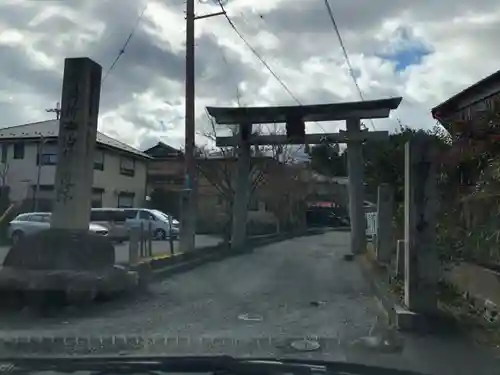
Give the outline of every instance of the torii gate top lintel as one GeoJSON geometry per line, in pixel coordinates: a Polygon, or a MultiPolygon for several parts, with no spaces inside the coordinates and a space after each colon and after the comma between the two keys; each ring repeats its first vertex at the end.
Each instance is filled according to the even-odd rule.
{"type": "Polygon", "coordinates": [[[403,99],[399,97],[379,100],[345,103],[281,107],[263,107],[225,108],[207,107],[208,112],[218,124],[239,126],[240,130],[237,135],[230,137],[217,137],[216,145],[220,147],[237,147],[238,155],[238,172],[236,182],[235,196],[233,202],[233,226],[231,246],[237,248],[245,244],[247,213],[249,196],[250,152],[250,145],[264,144],[269,145],[292,144],[317,144],[325,141],[329,143],[340,142],[348,144],[349,193],[349,208],[352,226],[351,243],[352,252],[356,254],[361,253],[366,247],[365,227],[363,201],[363,159],[361,147],[363,141],[372,139],[388,137],[388,131],[374,132],[360,131],[360,119],[381,118],[387,118],[392,110],[397,108],[403,99]],[[346,120],[346,131],[342,133],[322,134],[305,134],[305,121],[339,121],[346,120]],[[262,135],[252,136],[251,132],[252,124],[287,123],[287,135],[262,135]]]}
{"type": "Polygon", "coordinates": [[[388,118],[391,110],[397,109],[402,100],[401,96],[392,98],[366,101],[364,101],[310,105],[286,106],[246,107],[207,107],[207,111],[215,120],[217,124],[226,125],[254,124],[277,123],[285,123],[289,117],[299,117],[305,122],[312,121],[316,122],[327,121],[339,121],[351,118],[361,119],[380,118],[388,118]]]}

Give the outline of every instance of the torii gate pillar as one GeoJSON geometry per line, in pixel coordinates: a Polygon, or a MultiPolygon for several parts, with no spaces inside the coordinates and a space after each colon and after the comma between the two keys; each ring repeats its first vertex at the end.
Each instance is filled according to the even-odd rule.
{"type": "Polygon", "coordinates": [[[317,144],[325,142],[330,143],[347,143],[349,183],[349,208],[351,220],[351,253],[360,254],[366,250],[366,221],[364,209],[364,193],[362,143],[366,141],[388,139],[389,135],[387,131],[379,131],[369,132],[360,128],[360,119],[385,118],[389,117],[390,111],[399,107],[402,97],[369,101],[298,106],[232,108],[207,107],[208,113],[215,118],[216,124],[227,125],[240,125],[240,131],[237,137],[217,137],[216,145],[220,147],[238,147],[238,168],[237,185],[233,210],[233,220],[232,247],[237,248],[244,243],[246,231],[246,214],[248,199],[248,165],[250,156],[249,149],[250,145],[317,144]],[[297,128],[297,122],[303,126],[305,121],[340,121],[345,120],[347,124],[347,130],[329,134],[305,134],[304,128],[296,134],[278,135],[254,135],[240,124],[247,124],[248,128],[253,124],[284,123],[293,124],[297,128]]]}
{"type": "Polygon", "coordinates": [[[237,155],[238,159],[237,166],[236,185],[232,210],[232,221],[231,244],[231,249],[241,249],[245,246],[247,227],[248,205],[250,195],[249,177],[250,169],[250,145],[245,139],[244,134],[248,134],[251,132],[252,124],[241,124],[237,136],[239,139],[239,144],[237,150],[237,155]]]}
{"type": "MultiPolygon", "coordinates": [[[[364,252],[366,248],[366,221],[364,209],[364,184],[363,175],[364,163],[362,153],[362,142],[351,139],[347,145],[348,178],[349,208],[351,227],[351,250],[353,254],[360,254],[364,252]]],[[[351,135],[361,132],[359,119],[346,119],[347,134],[351,135]]]]}

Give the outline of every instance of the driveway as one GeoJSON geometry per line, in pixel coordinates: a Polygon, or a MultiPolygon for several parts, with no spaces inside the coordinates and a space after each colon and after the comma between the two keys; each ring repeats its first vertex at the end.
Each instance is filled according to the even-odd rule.
{"type": "Polygon", "coordinates": [[[66,310],[53,317],[43,318],[24,313],[0,319],[0,353],[93,354],[125,355],[130,354],[227,354],[241,356],[301,357],[347,361],[421,371],[428,374],[496,374],[499,364],[484,350],[478,348],[459,337],[417,336],[395,332],[386,322],[384,315],[364,278],[356,261],[350,262],[344,260],[343,255],[348,252],[349,233],[330,232],[326,234],[300,238],[265,246],[247,254],[204,265],[185,273],[179,274],[152,285],[149,292],[142,293],[133,298],[106,303],[84,310],[66,310]]]}

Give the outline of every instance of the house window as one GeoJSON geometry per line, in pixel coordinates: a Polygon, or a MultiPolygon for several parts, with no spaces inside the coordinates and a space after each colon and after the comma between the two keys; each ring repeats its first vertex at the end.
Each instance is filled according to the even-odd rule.
{"type": "Polygon", "coordinates": [[[135,172],[135,159],[125,158],[122,157],[120,160],[120,174],[128,176],[134,176],[135,172]]]}
{"type": "Polygon", "coordinates": [[[224,204],[224,200],[225,200],[223,195],[222,194],[218,194],[217,197],[217,203],[218,205],[222,205],[224,204]]]}
{"type": "Polygon", "coordinates": [[[41,157],[41,164],[44,165],[56,165],[57,163],[57,154],[55,153],[51,154],[47,153],[48,154],[42,154],[41,157]]]}
{"type": "Polygon", "coordinates": [[[95,150],[94,157],[94,169],[97,170],[103,171],[104,169],[104,151],[102,150],[95,150]]]}
{"type": "Polygon", "coordinates": [[[134,193],[125,192],[121,192],[118,194],[118,198],[117,207],[120,208],[132,208],[134,205],[134,193]]]}
{"type": "Polygon", "coordinates": [[[91,202],[92,208],[102,208],[103,206],[103,195],[104,189],[100,188],[93,188],[92,191],[92,200],[91,202]]]}
{"type": "Polygon", "coordinates": [[[7,162],[8,152],[8,148],[9,144],[5,143],[3,145],[2,143],[1,157],[1,161],[2,163],[6,163],[7,162]]]}
{"type": "Polygon", "coordinates": [[[248,209],[250,211],[258,211],[259,209],[259,207],[258,200],[254,198],[251,198],[249,202],[248,209]]]}
{"type": "Polygon", "coordinates": [[[40,163],[39,157],[41,157],[41,165],[56,165],[57,163],[57,145],[55,144],[44,144],[40,143],[39,142],[38,147],[42,147],[41,154],[40,156],[40,152],[41,151],[37,152],[37,157],[36,162],[38,166],[40,163]]]}
{"type": "Polygon", "coordinates": [[[13,150],[13,158],[16,159],[24,159],[25,149],[25,144],[20,142],[16,142],[18,143],[14,143],[13,150]]]}

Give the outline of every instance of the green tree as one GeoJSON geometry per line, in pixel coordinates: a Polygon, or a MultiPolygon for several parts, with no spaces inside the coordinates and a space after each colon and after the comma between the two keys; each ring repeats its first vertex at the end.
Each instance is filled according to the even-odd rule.
{"type": "Polygon", "coordinates": [[[311,166],[314,171],[321,174],[332,177],[339,176],[347,176],[347,166],[345,156],[340,151],[339,144],[320,144],[312,147],[310,155],[311,166]]]}
{"type": "MultiPolygon", "coordinates": [[[[364,161],[364,176],[366,187],[366,194],[375,198],[378,186],[382,183],[388,183],[394,187],[395,191],[395,198],[396,202],[402,202],[404,199],[404,172],[405,144],[414,137],[419,136],[428,137],[440,150],[444,150],[448,148],[450,144],[450,137],[446,131],[442,128],[437,126],[431,130],[413,129],[406,126],[401,126],[400,131],[389,136],[389,140],[383,141],[372,141],[364,143],[362,149],[364,161]]],[[[311,165],[312,169],[319,173],[329,176],[345,176],[348,174],[347,167],[347,159],[348,151],[340,152],[338,145],[323,144],[312,147],[311,156],[311,165]]]]}

